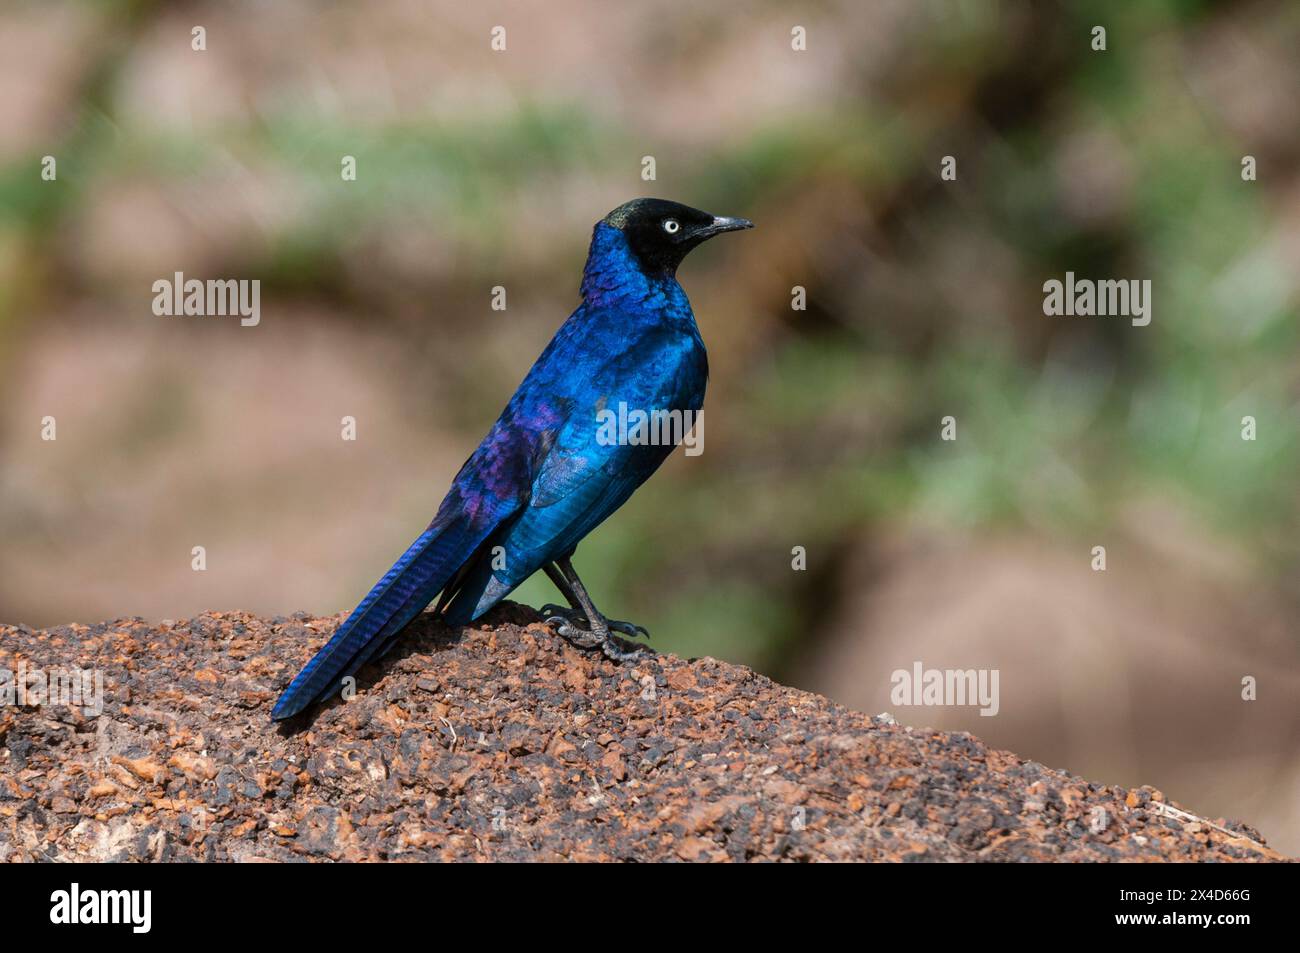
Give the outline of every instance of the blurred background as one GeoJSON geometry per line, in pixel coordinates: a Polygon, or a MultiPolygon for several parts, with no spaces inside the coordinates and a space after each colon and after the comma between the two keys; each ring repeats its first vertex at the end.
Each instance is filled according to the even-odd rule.
{"type": "MultiPolygon", "coordinates": [[[[448,483],[572,307],[592,224],[625,199],[649,194],[755,220],[759,228],[703,247],[680,270],[711,354],[704,455],[675,458],[579,550],[575,563],[606,613],[648,625],[660,650],[717,656],[906,724],[968,729],[993,744],[1106,783],[1155,785],[1199,813],[1248,820],[1281,850],[1300,854],[1300,215],[1300,5],[1286,2],[1011,2],[597,3],[17,1],[0,15],[0,619],[42,625],[135,615],[174,619],[209,609],[328,613],[350,609],[430,519],[448,483]],[[893,706],[890,673],[913,665],[1000,670],[1001,712],[893,706]],[[1154,319],[1044,317],[1042,283],[1069,270],[1083,277],[1151,279],[1154,319]],[[188,277],[261,279],[261,320],[154,316],[152,283],[180,271],[188,277]],[[940,181],[943,156],[957,158],[957,181],[940,181]],[[944,416],[956,417],[958,440],[939,440],[944,416]],[[195,545],[207,548],[207,572],[190,570],[195,545]],[[343,416],[357,418],[357,441],[340,439],[343,416]],[[494,285],[507,288],[508,310],[491,310],[494,285]],[[1240,439],[1244,415],[1257,419],[1258,440],[1240,439]],[[1244,155],[1256,157],[1258,181],[1242,181],[1244,155]],[[357,180],[341,178],[342,156],[356,156],[357,180]],[[1107,571],[1092,571],[1095,545],[1107,546],[1107,571]],[[642,181],[642,156],[655,156],[657,180],[642,181]],[[1092,50],[1092,26],[1106,26],[1106,51],[1092,50]],[[791,309],[793,286],[807,288],[807,310],[791,309]],[[41,440],[43,417],[57,419],[57,441],[41,440]],[[1246,676],[1258,679],[1258,701],[1241,700],[1246,676]],[[791,49],[792,27],[806,28],[807,51],[791,49]],[[57,180],[40,178],[45,155],[57,158],[57,180]],[[206,29],[206,51],[190,48],[195,25],[206,29]]],[[[557,597],[542,577],[515,595],[534,606],[557,597]]]]}

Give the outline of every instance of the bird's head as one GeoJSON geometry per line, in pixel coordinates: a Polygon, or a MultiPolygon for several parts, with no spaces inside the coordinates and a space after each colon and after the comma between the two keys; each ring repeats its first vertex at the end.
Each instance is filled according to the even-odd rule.
{"type": "Polygon", "coordinates": [[[609,213],[601,222],[622,232],[630,249],[646,274],[666,273],[672,276],[680,263],[691,250],[710,238],[724,232],[752,228],[754,223],[742,218],[721,217],[672,201],[650,198],[638,198],[624,204],[609,213]]]}

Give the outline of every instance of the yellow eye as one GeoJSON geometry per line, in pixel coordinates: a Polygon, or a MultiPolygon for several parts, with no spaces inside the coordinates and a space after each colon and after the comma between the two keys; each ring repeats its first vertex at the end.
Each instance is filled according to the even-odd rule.
{"type": "Polygon", "coordinates": [[[664,220],[663,225],[664,230],[669,234],[674,234],[678,232],[680,228],[679,222],[672,218],[664,220]]]}

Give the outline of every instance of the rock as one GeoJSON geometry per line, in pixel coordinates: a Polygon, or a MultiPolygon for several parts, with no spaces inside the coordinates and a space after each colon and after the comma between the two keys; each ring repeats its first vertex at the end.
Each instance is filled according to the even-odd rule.
{"type": "Polygon", "coordinates": [[[269,721],[269,710],[279,692],[341,621],[300,615],[274,620],[228,611],[155,626],[137,619],[43,630],[0,626],[0,667],[94,668],[104,675],[104,711],[99,717],[70,718],[67,710],[10,707],[0,713],[0,836],[7,860],[283,861],[288,860],[1035,860],[1284,860],[1245,825],[1204,821],[1155,790],[1100,786],[988,747],[970,735],[909,728],[884,715],[872,718],[723,662],[651,655],[624,666],[574,648],[544,628],[530,609],[506,603],[475,628],[452,631],[427,614],[416,622],[393,655],[360,671],[356,694],[283,726],[269,721]]]}

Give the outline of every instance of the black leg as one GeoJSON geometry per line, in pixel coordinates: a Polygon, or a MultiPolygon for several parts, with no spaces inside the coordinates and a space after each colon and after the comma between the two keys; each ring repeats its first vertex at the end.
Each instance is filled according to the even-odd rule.
{"type": "MultiPolygon", "coordinates": [[[[552,602],[541,607],[539,611],[543,616],[561,616],[570,617],[582,611],[581,605],[573,588],[555,563],[546,563],[543,568],[548,577],[564,596],[569,604],[571,610],[566,610],[552,602]]],[[[584,614],[583,621],[587,620],[584,614]]]]}
{"type": "Polygon", "coordinates": [[[626,622],[606,618],[598,611],[578,576],[569,558],[556,561],[556,566],[560,573],[571,586],[572,600],[576,600],[576,607],[581,607],[589,619],[593,616],[603,621],[610,630],[634,637],[642,637],[649,638],[648,630],[641,626],[626,622]]]}
{"type": "Polygon", "coordinates": [[[568,558],[564,558],[545,566],[547,574],[566,597],[572,607],[569,612],[552,605],[542,606],[542,613],[549,624],[557,625],[557,632],[572,643],[583,648],[600,647],[608,657],[621,661],[637,658],[640,650],[628,651],[621,650],[609,634],[614,631],[633,636],[641,635],[648,638],[648,632],[642,627],[625,622],[608,620],[598,611],[568,558]],[[576,616],[580,613],[584,616],[585,628],[578,627],[576,616]]]}

